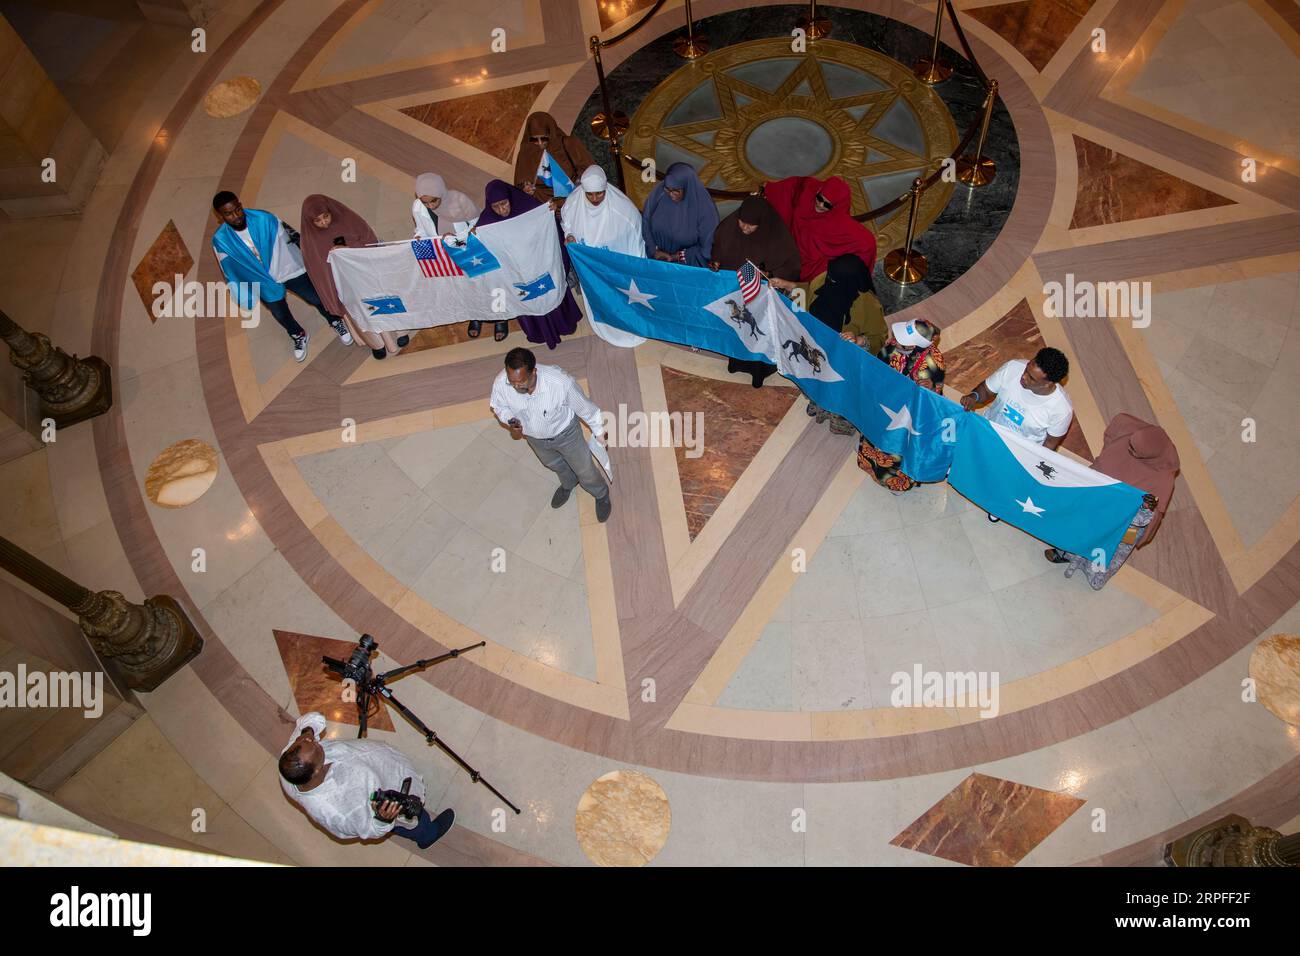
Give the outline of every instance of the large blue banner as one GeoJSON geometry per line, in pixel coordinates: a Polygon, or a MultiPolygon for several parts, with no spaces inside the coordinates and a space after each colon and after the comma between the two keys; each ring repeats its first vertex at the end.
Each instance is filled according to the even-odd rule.
{"type": "Polygon", "coordinates": [[[956,403],[918,385],[860,347],[845,341],[812,315],[794,309],[790,301],[767,286],[751,301],[744,302],[736,274],[628,256],[572,243],[568,249],[582,285],[588,309],[603,323],[649,338],[697,347],[739,359],[772,362],[817,404],[848,419],[879,449],[902,457],[901,470],[919,482],[945,481],[979,506],[1053,546],[1107,562],[1141,503],[1142,491],[1094,472],[1068,458],[997,429],[978,414],[965,412],[956,403]]]}

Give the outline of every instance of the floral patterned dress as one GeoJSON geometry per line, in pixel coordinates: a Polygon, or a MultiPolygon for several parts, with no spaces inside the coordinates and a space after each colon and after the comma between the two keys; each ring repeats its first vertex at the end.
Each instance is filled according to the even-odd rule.
{"type": "MultiPolygon", "coordinates": [[[[945,364],[941,351],[935,346],[905,352],[891,336],[877,357],[888,364],[896,371],[910,378],[920,386],[935,391],[939,390],[943,382],[945,364]]],[[[883,452],[863,436],[859,441],[858,466],[870,474],[878,484],[892,491],[901,493],[909,490],[917,484],[911,477],[900,471],[901,457],[883,452]]]]}

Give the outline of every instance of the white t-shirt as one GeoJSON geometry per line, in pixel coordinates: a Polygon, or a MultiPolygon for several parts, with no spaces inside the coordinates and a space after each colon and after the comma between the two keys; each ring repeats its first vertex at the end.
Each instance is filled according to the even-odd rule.
{"type": "Polygon", "coordinates": [[[989,420],[1005,427],[1038,444],[1043,444],[1047,436],[1062,437],[1067,433],[1072,417],[1072,405],[1063,387],[1059,385],[1048,395],[1039,395],[1020,386],[1020,378],[1029,364],[1027,360],[1012,360],[1004,364],[984,380],[988,389],[996,394],[996,399],[981,412],[989,420]]]}

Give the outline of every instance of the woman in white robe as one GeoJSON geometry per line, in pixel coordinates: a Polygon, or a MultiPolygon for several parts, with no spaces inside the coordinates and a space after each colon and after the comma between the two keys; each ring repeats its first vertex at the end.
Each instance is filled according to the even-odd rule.
{"type": "Polygon", "coordinates": [[[417,177],[415,183],[415,198],[411,212],[415,223],[415,238],[432,238],[453,233],[453,222],[471,222],[479,215],[479,210],[468,196],[462,192],[447,188],[444,179],[435,173],[426,173],[417,177]]]}
{"type": "MultiPolygon", "coordinates": [[[[580,188],[574,190],[564,201],[560,216],[566,243],[579,243],[645,259],[645,247],[641,226],[642,218],[634,203],[616,187],[609,185],[606,174],[600,166],[591,165],[580,176],[580,188]]],[[[622,347],[633,347],[646,341],[642,336],[598,322],[586,308],[588,319],[594,332],[610,344],[622,347]]]]}

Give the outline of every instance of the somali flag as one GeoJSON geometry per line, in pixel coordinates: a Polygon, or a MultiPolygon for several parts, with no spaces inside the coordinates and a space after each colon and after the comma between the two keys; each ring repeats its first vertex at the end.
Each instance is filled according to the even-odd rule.
{"type": "Polygon", "coordinates": [[[1141,505],[1144,492],[1030,441],[974,413],[963,413],[958,419],[955,452],[948,480],[962,494],[989,512],[1055,547],[1079,555],[1105,568],[1141,505]]]}
{"type": "Polygon", "coordinates": [[[574,191],[574,185],[560,165],[554,161],[548,151],[543,150],[536,176],[537,181],[552,190],[554,196],[560,198],[566,197],[574,191]]]}
{"type": "Polygon", "coordinates": [[[475,234],[467,234],[463,236],[453,236],[444,238],[443,247],[450,257],[466,276],[475,276],[501,268],[500,262],[475,234]]]}

